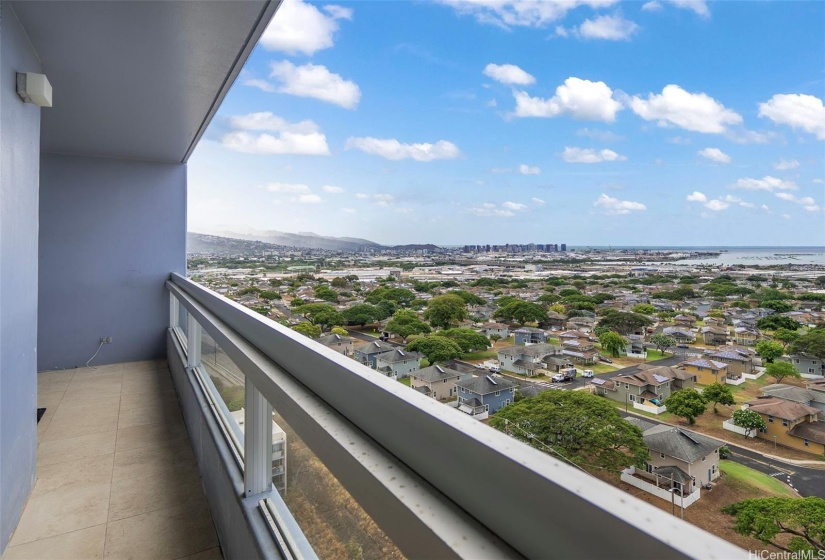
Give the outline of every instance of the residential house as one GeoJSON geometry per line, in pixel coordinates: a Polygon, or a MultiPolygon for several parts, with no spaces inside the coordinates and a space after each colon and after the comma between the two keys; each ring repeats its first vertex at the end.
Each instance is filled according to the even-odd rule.
{"type": "Polygon", "coordinates": [[[780,398],[815,408],[818,408],[821,412],[819,416],[820,419],[825,419],[825,383],[819,385],[815,382],[810,384],[805,388],[787,384],[772,384],[762,388],[762,393],[767,396],[771,397],[780,398]]]}
{"type": "Polygon", "coordinates": [[[396,346],[382,341],[375,341],[355,346],[353,349],[353,358],[357,361],[374,369],[376,368],[376,356],[383,353],[390,351],[396,348],[396,346]]]}
{"type": "Polygon", "coordinates": [[[515,345],[539,344],[547,342],[547,333],[541,329],[530,327],[522,327],[513,331],[515,345]]]}
{"type": "Polygon", "coordinates": [[[647,371],[651,373],[659,375],[661,377],[671,377],[671,392],[694,387],[696,383],[696,375],[678,367],[662,366],[655,365],[655,363],[645,363],[637,365],[637,370],[642,371],[647,371]]]}
{"type": "Polygon", "coordinates": [[[562,339],[562,354],[578,364],[587,365],[595,363],[598,353],[595,349],[593,343],[589,340],[580,338],[578,339],[562,339]]]}
{"type": "Polygon", "coordinates": [[[543,368],[548,374],[558,373],[563,369],[568,369],[574,365],[571,359],[563,355],[548,355],[542,358],[543,368]]]}
{"type": "Polygon", "coordinates": [[[498,335],[502,339],[507,339],[510,335],[510,331],[508,325],[500,323],[486,323],[479,329],[482,334],[489,338],[494,335],[498,335]]]}
{"type": "Polygon", "coordinates": [[[701,328],[702,337],[705,344],[710,345],[723,345],[727,343],[728,331],[728,327],[720,326],[706,325],[701,328]]]}
{"type": "Polygon", "coordinates": [[[716,317],[706,317],[704,320],[704,326],[711,326],[722,327],[726,324],[724,319],[716,317]]]}
{"type": "Polygon", "coordinates": [[[680,314],[675,316],[673,320],[676,326],[685,327],[689,329],[694,326],[697,320],[696,316],[684,314],[680,314]]]}
{"type": "Polygon", "coordinates": [[[707,485],[720,477],[719,465],[721,442],[695,432],[689,432],[680,428],[666,425],[656,424],[638,418],[630,420],[642,430],[644,440],[650,451],[650,458],[644,471],[636,470],[636,474],[653,482],[660,486],[672,487],[684,495],[692,494],[696,487],[707,485]]]}
{"type": "Polygon", "coordinates": [[[441,400],[448,400],[455,396],[456,390],[456,384],[464,374],[452,369],[438,365],[434,365],[426,368],[420,369],[409,374],[411,387],[434,399],[441,400]]]}
{"type": "Polygon", "coordinates": [[[563,328],[566,321],[567,320],[565,316],[552,310],[547,312],[548,319],[544,322],[542,326],[546,326],[552,330],[558,330],[563,328]]]}
{"type": "Polygon", "coordinates": [[[334,350],[344,355],[349,356],[353,354],[353,347],[355,339],[351,337],[337,334],[330,334],[318,338],[317,341],[325,346],[334,350]]]}
{"type": "Polygon", "coordinates": [[[734,339],[736,344],[744,346],[755,346],[760,339],[760,334],[757,329],[742,325],[744,326],[738,326],[734,328],[734,339]]]}
{"type": "Polygon", "coordinates": [[[542,361],[549,356],[558,356],[561,352],[561,348],[555,345],[543,343],[527,346],[512,346],[498,350],[498,355],[499,363],[502,370],[510,371],[530,377],[541,374],[546,372],[546,364],[542,361]]]}
{"type": "Polygon", "coordinates": [[[679,343],[691,343],[695,342],[695,335],[689,328],[676,326],[671,326],[669,327],[664,327],[662,331],[664,335],[672,336],[679,343]]]}
{"type": "Polygon", "coordinates": [[[459,410],[473,416],[482,415],[486,413],[491,414],[496,412],[503,407],[513,402],[516,389],[516,383],[502,377],[482,376],[477,377],[473,376],[461,380],[456,383],[458,393],[459,410]]]}
{"type": "Polygon", "coordinates": [[[404,378],[420,368],[420,360],[424,356],[417,352],[408,352],[397,348],[386,352],[382,353],[375,356],[375,369],[387,376],[396,379],[404,378]]]}
{"type": "Polygon", "coordinates": [[[825,422],[816,421],[820,410],[800,403],[770,396],[764,396],[745,403],[749,409],[761,415],[767,427],[757,433],[757,437],[783,445],[804,451],[821,455],[825,455],[825,422]]]}
{"type": "Polygon", "coordinates": [[[666,372],[649,369],[641,369],[633,373],[618,375],[610,379],[594,378],[591,382],[595,388],[595,394],[602,395],[612,400],[629,405],[652,406],[657,409],[663,406],[663,403],[673,390],[673,377],[666,372]]]}
{"type": "Polygon", "coordinates": [[[787,359],[793,364],[803,377],[811,379],[816,379],[825,377],[825,360],[815,356],[803,353],[789,355],[787,359]]]}
{"type": "Polygon", "coordinates": [[[725,384],[727,380],[728,365],[723,362],[700,358],[681,363],[680,366],[689,373],[696,375],[696,382],[701,385],[708,385],[715,382],[725,384]]]}
{"type": "Polygon", "coordinates": [[[592,333],[597,321],[595,317],[574,317],[567,320],[565,328],[569,330],[578,330],[585,333],[592,333]]]}
{"type": "Polygon", "coordinates": [[[710,360],[727,364],[727,375],[729,379],[737,379],[746,374],[753,374],[755,370],[754,359],[756,354],[753,350],[732,345],[705,351],[703,357],[710,360]]]}
{"type": "Polygon", "coordinates": [[[630,357],[642,358],[646,358],[647,354],[644,340],[644,336],[632,334],[625,336],[627,343],[624,349],[624,354],[630,357]]]}

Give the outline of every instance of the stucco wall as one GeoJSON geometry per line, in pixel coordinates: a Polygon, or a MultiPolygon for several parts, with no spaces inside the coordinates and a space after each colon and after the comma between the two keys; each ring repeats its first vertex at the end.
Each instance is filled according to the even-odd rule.
{"type": "Polygon", "coordinates": [[[4,550],[16,526],[34,483],[36,438],[36,402],[38,239],[38,208],[40,129],[40,107],[23,103],[16,94],[15,72],[41,72],[41,65],[11,7],[5,2],[0,2],[0,148],[0,555],[4,550]]]}
{"type": "Polygon", "coordinates": [[[162,164],[103,158],[43,154],[41,162],[38,366],[41,370],[80,367],[94,354],[101,336],[111,336],[114,342],[104,346],[93,363],[101,364],[160,358],[165,354],[165,331],[168,321],[168,295],[163,284],[171,272],[185,273],[186,263],[186,167],[182,164],[162,164]]]}

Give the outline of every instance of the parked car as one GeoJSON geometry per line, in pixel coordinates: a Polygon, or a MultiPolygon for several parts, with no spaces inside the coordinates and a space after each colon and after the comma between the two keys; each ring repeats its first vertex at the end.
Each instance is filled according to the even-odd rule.
{"type": "Polygon", "coordinates": [[[575,368],[570,368],[563,370],[552,376],[552,380],[559,383],[571,381],[575,379],[577,372],[575,368]]]}
{"type": "Polygon", "coordinates": [[[682,349],[688,349],[689,347],[689,345],[685,344],[677,344],[676,347],[682,349]]]}
{"type": "Polygon", "coordinates": [[[488,370],[492,373],[500,373],[501,371],[501,370],[500,366],[491,366],[488,370]]]}
{"type": "Polygon", "coordinates": [[[598,359],[603,362],[608,363],[613,363],[612,360],[602,355],[598,355],[598,359]]]}
{"type": "Polygon", "coordinates": [[[484,369],[484,365],[482,364],[476,364],[473,366],[477,369],[484,369]]]}
{"type": "Polygon", "coordinates": [[[582,371],[582,377],[587,378],[593,378],[594,376],[594,371],[592,370],[587,369],[582,371]]]}

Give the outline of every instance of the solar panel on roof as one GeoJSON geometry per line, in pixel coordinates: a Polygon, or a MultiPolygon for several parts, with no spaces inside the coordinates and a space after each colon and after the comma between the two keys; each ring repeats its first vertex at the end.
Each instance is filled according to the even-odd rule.
{"type": "Polygon", "coordinates": [[[654,379],[658,382],[661,383],[665,382],[669,380],[669,378],[655,374],[653,374],[654,379]]]}
{"type": "Polygon", "coordinates": [[[591,380],[591,383],[598,385],[603,385],[605,382],[605,380],[597,378],[595,378],[591,380]]]}

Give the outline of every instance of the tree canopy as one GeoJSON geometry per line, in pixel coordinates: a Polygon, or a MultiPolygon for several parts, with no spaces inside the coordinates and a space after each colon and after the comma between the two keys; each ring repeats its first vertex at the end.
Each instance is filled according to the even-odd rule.
{"type": "Polygon", "coordinates": [[[398,309],[386,326],[386,330],[399,336],[404,340],[411,335],[418,334],[422,334],[431,332],[431,328],[419,318],[415,311],[403,309],[398,309]]]}
{"type": "Polygon", "coordinates": [[[774,377],[777,383],[781,383],[784,378],[800,378],[801,376],[794,365],[790,362],[784,361],[779,361],[766,364],[765,374],[774,377]]]}
{"type": "Polygon", "coordinates": [[[795,331],[781,328],[776,330],[773,334],[773,338],[781,343],[785,347],[799,339],[801,335],[795,331]]]}
{"type": "Polygon", "coordinates": [[[388,300],[398,305],[405,306],[409,304],[415,297],[415,293],[405,288],[389,287],[379,287],[370,292],[364,300],[368,303],[376,304],[382,301],[388,300]]]}
{"type": "Polygon", "coordinates": [[[724,406],[731,406],[735,404],[735,401],[731,389],[728,385],[724,385],[718,382],[714,382],[703,389],[702,396],[707,403],[713,403],[713,410],[714,414],[718,413],[717,408],[717,404],[720,404],[724,406]]]}
{"type": "Polygon", "coordinates": [[[599,337],[599,342],[604,350],[610,353],[614,357],[618,357],[625,348],[627,341],[619,334],[613,331],[605,331],[599,337]]]}
{"type": "Polygon", "coordinates": [[[436,332],[436,336],[443,336],[457,343],[464,353],[476,350],[485,350],[489,347],[490,343],[489,339],[485,336],[471,329],[463,328],[454,328],[436,332]]]}
{"type": "Polygon", "coordinates": [[[656,346],[659,351],[664,352],[668,348],[675,346],[677,342],[675,338],[671,336],[667,335],[663,333],[658,333],[650,336],[650,342],[656,346]]]}
{"type": "Polygon", "coordinates": [[[650,315],[655,314],[656,310],[654,306],[650,304],[637,304],[632,308],[632,312],[640,314],[650,315]]]}
{"type": "Polygon", "coordinates": [[[825,499],[817,497],[805,498],[770,498],[748,499],[723,507],[722,512],[735,517],[734,529],[737,533],[755,538],[764,543],[773,545],[782,550],[792,552],[825,550],[825,499]],[[776,540],[779,535],[789,538],[786,543],[785,539],[776,540]]]}
{"type": "Polygon", "coordinates": [[[695,418],[703,414],[706,408],[706,402],[703,396],[699,392],[694,389],[683,389],[672,393],[668,396],[664,403],[668,412],[680,417],[685,418],[689,424],[695,424],[695,418]]]}
{"type": "Polygon", "coordinates": [[[316,338],[321,336],[322,332],[321,327],[317,325],[313,324],[309,322],[304,322],[296,324],[291,329],[301,334],[311,338],[316,338]]]}
{"type": "Polygon", "coordinates": [[[464,301],[466,305],[482,305],[487,303],[484,299],[472,293],[465,290],[454,290],[449,292],[449,294],[457,295],[464,301]]]}
{"type": "Polygon", "coordinates": [[[294,312],[303,316],[309,320],[312,324],[320,326],[323,330],[327,330],[328,327],[340,325],[344,324],[345,320],[342,314],[329,304],[312,303],[303,305],[293,309],[294,312]]]}
{"type": "Polygon", "coordinates": [[[784,353],[784,348],[781,343],[768,340],[763,340],[756,343],[755,350],[760,357],[768,363],[772,362],[776,359],[781,357],[784,353]]]}
{"type": "Polygon", "coordinates": [[[756,324],[757,328],[764,330],[770,330],[774,331],[780,329],[786,329],[795,331],[803,326],[795,320],[785,316],[777,315],[770,315],[770,316],[759,319],[756,324]]]}
{"type": "Polygon", "coordinates": [[[342,315],[347,325],[360,325],[362,326],[368,323],[371,323],[376,320],[377,312],[375,306],[368,304],[358,304],[342,311],[342,315]]]}
{"type": "Polygon", "coordinates": [[[599,320],[594,332],[598,335],[608,331],[614,331],[622,335],[627,335],[641,328],[648,326],[652,324],[652,320],[642,314],[625,312],[613,310],[608,310],[599,320]]]}
{"type": "Polygon", "coordinates": [[[616,408],[600,397],[579,391],[548,390],[504,408],[491,417],[490,425],[543,451],[548,451],[548,447],[567,459],[585,468],[601,468],[616,472],[631,465],[642,466],[650,456],[639,429],[623,419],[616,408]]]}
{"type": "Polygon", "coordinates": [[[452,325],[467,318],[468,315],[465,302],[461,297],[451,294],[447,294],[434,297],[429,301],[426,311],[424,312],[424,316],[430,323],[434,327],[448,328],[452,325]]]}
{"type": "Polygon", "coordinates": [[[825,329],[815,329],[801,336],[791,344],[789,354],[794,354],[803,353],[817,357],[821,359],[825,359],[825,329]]]}
{"type": "Polygon", "coordinates": [[[530,322],[543,322],[548,320],[546,310],[541,305],[513,298],[502,303],[500,300],[498,309],[494,312],[494,317],[508,322],[515,322],[519,324],[524,324],[530,322]]]}
{"type": "Polygon", "coordinates": [[[416,351],[423,354],[431,364],[433,364],[460,357],[462,353],[461,347],[454,341],[442,336],[427,336],[415,340],[409,343],[405,348],[409,351],[416,351]]]}
{"type": "Polygon", "coordinates": [[[750,409],[744,409],[742,410],[735,410],[732,415],[733,424],[738,427],[742,428],[746,430],[745,437],[748,437],[755,431],[767,428],[764,420],[760,414],[750,409]]]}

